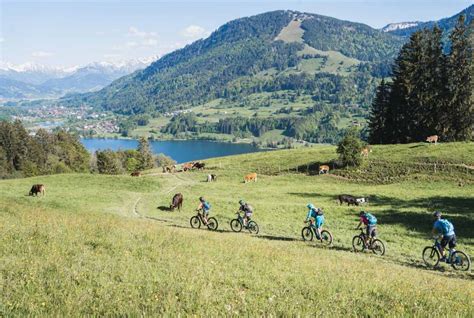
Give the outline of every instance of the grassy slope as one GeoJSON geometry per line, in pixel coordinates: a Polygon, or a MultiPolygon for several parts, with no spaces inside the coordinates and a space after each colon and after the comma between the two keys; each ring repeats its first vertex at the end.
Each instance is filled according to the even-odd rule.
{"type": "MultiPolygon", "coordinates": [[[[309,314],[317,310],[322,315],[431,314],[473,316],[473,274],[459,274],[445,266],[439,271],[425,270],[420,261],[421,248],[430,243],[428,233],[432,221],[428,209],[441,208],[455,224],[461,248],[474,255],[473,225],[474,184],[459,187],[448,179],[408,180],[401,183],[385,185],[357,184],[329,176],[316,177],[293,173],[261,176],[258,182],[244,185],[241,181],[243,173],[257,169],[275,173],[280,165],[295,166],[311,160],[326,160],[334,157],[334,147],[326,147],[282,151],[208,160],[208,164],[218,176],[218,183],[204,184],[205,172],[170,175],[151,173],[145,177],[77,175],[58,175],[0,182],[0,287],[0,314],[58,314],[62,315],[127,313],[210,314],[309,314]],[[387,244],[387,255],[382,258],[350,253],[350,243],[359,209],[336,205],[334,198],[339,192],[375,196],[370,208],[380,221],[380,236],[387,244]],[[310,201],[325,208],[328,228],[335,236],[334,248],[326,249],[300,242],[299,236],[306,204],[310,201]],[[230,233],[228,224],[239,198],[245,198],[256,208],[255,219],[260,225],[262,233],[256,237],[230,233]],[[210,200],[222,231],[217,233],[189,229],[188,220],[201,193],[210,200]],[[177,213],[161,211],[155,207],[168,205],[172,194],[179,191],[185,195],[184,211],[177,213]],[[44,182],[48,188],[46,198],[24,197],[31,183],[44,182]]],[[[375,147],[372,157],[398,160],[405,152],[407,161],[417,160],[433,148],[404,146],[375,147]]],[[[472,159],[473,144],[441,144],[435,149],[439,156],[457,162],[472,159]]]]}

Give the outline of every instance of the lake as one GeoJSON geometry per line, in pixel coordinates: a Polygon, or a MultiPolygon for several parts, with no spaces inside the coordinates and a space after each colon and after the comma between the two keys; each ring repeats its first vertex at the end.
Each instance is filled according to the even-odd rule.
{"type": "MultiPolygon", "coordinates": [[[[154,154],[162,153],[172,158],[179,163],[216,157],[256,152],[261,151],[260,149],[250,144],[235,144],[223,142],[218,142],[202,140],[194,140],[176,141],[150,141],[150,146],[154,154]]],[[[89,152],[94,152],[97,150],[102,150],[109,149],[114,151],[119,150],[136,149],[138,144],[138,140],[110,139],[83,138],[81,142],[89,152]]]]}

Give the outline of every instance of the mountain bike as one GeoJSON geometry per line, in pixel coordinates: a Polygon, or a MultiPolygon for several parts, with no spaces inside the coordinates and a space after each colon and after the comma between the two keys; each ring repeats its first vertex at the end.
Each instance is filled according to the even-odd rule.
{"type": "Polygon", "coordinates": [[[355,252],[362,252],[366,250],[371,250],[374,254],[382,256],[385,254],[385,246],[383,242],[379,239],[371,237],[367,238],[367,236],[364,229],[360,228],[360,234],[353,237],[352,244],[353,248],[355,252]]]}
{"type": "MultiPolygon", "coordinates": [[[[423,249],[422,256],[423,260],[428,267],[434,268],[438,266],[441,260],[441,244],[438,238],[435,238],[433,246],[428,246],[423,249]]],[[[466,253],[452,249],[450,256],[446,259],[446,263],[449,263],[455,270],[468,271],[471,265],[471,261],[469,257],[466,253]]]]}
{"type": "Polygon", "coordinates": [[[230,221],[230,225],[231,229],[235,232],[241,232],[242,228],[244,228],[248,230],[251,234],[258,234],[259,230],[259,226],[258,225],[255,221],[251,220],[249,220],[247,225],[245,226],[243,220],[244,222],[244,218],[241,216],[240,212],[237,212],[237,218],[230,221]]]}
{"type": "Polygon", "coordinates": [[[304,241],[312,241],[315,236],[317,240],[318,240],[325,245],[331,245],[333,240],[333,236],[332,235],[328,230],[324,229],[321,232],[321,236],[319,236],[316,230],[316,227],[310,225],[308,226],[303,227],[302,232],[302,237],[304,241]]]}
{"type": "Polygon", "coordinates": [[[197,209],[197,215],[191,217],[190,222],[191,227],[199,229],[200,228],[202,224],[206,225],[209,230],[217,230],[218,226],[217,218],[211,217],[207,219],[207,224],[206,222],[203,215],[203,210],[201,209],[197,209]]]}

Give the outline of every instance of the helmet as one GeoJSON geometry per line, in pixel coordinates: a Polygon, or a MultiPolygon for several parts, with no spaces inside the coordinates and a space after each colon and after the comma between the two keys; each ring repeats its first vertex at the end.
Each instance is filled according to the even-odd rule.
{"type": "Polygon", "coordinates": [[[435,218],[441,217],[441,212],[440,211],[436,211],[433,213],[433,217],[437,217],[435,218]]]}
{"type": "Polygon", "coordinates": [[[309,209],[315,209],[315,206],[313,204],[309,203],[307,205],[308,210],[309,209]]]}
{"type": "Polygon", "coordinates": [[[241,205],[245,205],[245,204],[244,200],[240,199],[242,200],[239,200],[239,204],[241,205]]]}
{"type": "Polygon", "coordinates": [[[361,211],[359,214],[359,216],[361,216],[365,214],[366,212],[365,211],[361,211]]]}
{"type": "Polygon", "coordinates": [[[199,201],[203,202],[206,200],[202,197],[203,196],[199,197],[199,201]]]}

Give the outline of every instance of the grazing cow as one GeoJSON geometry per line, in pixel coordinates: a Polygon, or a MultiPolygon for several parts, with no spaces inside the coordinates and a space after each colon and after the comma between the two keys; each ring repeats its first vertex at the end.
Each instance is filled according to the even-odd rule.
{"type": "Polygon", "coordinates": [[[171,165],[169,166],[163,166],[163,173],[167,173],[165,172],[171,173],[176,172],[176,167],[175,165],[171,165]]]}
{"type": "Polygon", "coordinates": [[[338,197],[340,204],[343,204],[345,201],[348,205],[354,205],[358,206],[359,204],[359,203],[355,197],[351,195],[339,195],[338,197]]]}
{"type": "Polygon", "coordinates": [[[360,198],[356,198],[356,202],[360,204],[367,204],[369,203],[369,199],[366,197],[362,197],[360,198]]]}
{"type": "Polygon", "coordinates": [[[171,205],[170,206],[170,210],[172,210],[172,211],[177,208],[178,208],[178,211],[180,211],[183,203],[183,195],[180,193],[178,193],[173,196],[171,205]]]}
{"type": "Polygon", "coordinates": [[[141,176],[141,172],[139,171],[135,171],[131,173],[131,176],[134,177],[140,177],[141,176]]]}
{"type": "Polygon", "coordinates": [[[34,184],[31,189],[29,193],[30,196],[38,196],[38,193],[41,193],[44,197],[45,193],[45,186],[42,184],[34,184]]]}
{"type": "Polygon", "coordinates": [[[257,173],[251,173],[247,175],[244,178],[244,183],[246,183],[252,181],[257,182],[257,173]]]}
{"type": "Polygon", "coordinates": [[[189,162],[191,163],[187,163],[183,164],[183,171],[187,171],[192,169],[194,165],[194,162],[189,162]]]}
{"type": "Polygon", "coordinates": [[[370,147],[367,146],[363,148],[361,152],[361,156],[365,157],[366,158],[370,157],[369,156],[369,153],[373,151],[372,150],[370,147]]]}
{"type": "Polygon", "coordinates": [[[207,177],[207,182],[212,182],[217,180],[217,176],[214,174],[209,174],[207,177]]]}
{"type": "Polygon", "coordinates": [[[195,168],[199,170],[203,170],[205,166],[205,163],[199,162],[195,162],[192,167],[193,169],[195,168]]]}
{"type": "Polygon", "coordinates": [[[328,165],[322,165],[320,166],[319,167],[319,174],[326,174],[328,173],[330,169],[328,165]]]}
{"type": "Polygon", "coordinates": [[[431,135],[433,136],[428,136],[426,139],[426,141],[430,143],[434,142],[435,144],[436,145],[438,141],[439,138],[438,135],[431,135]]]}

